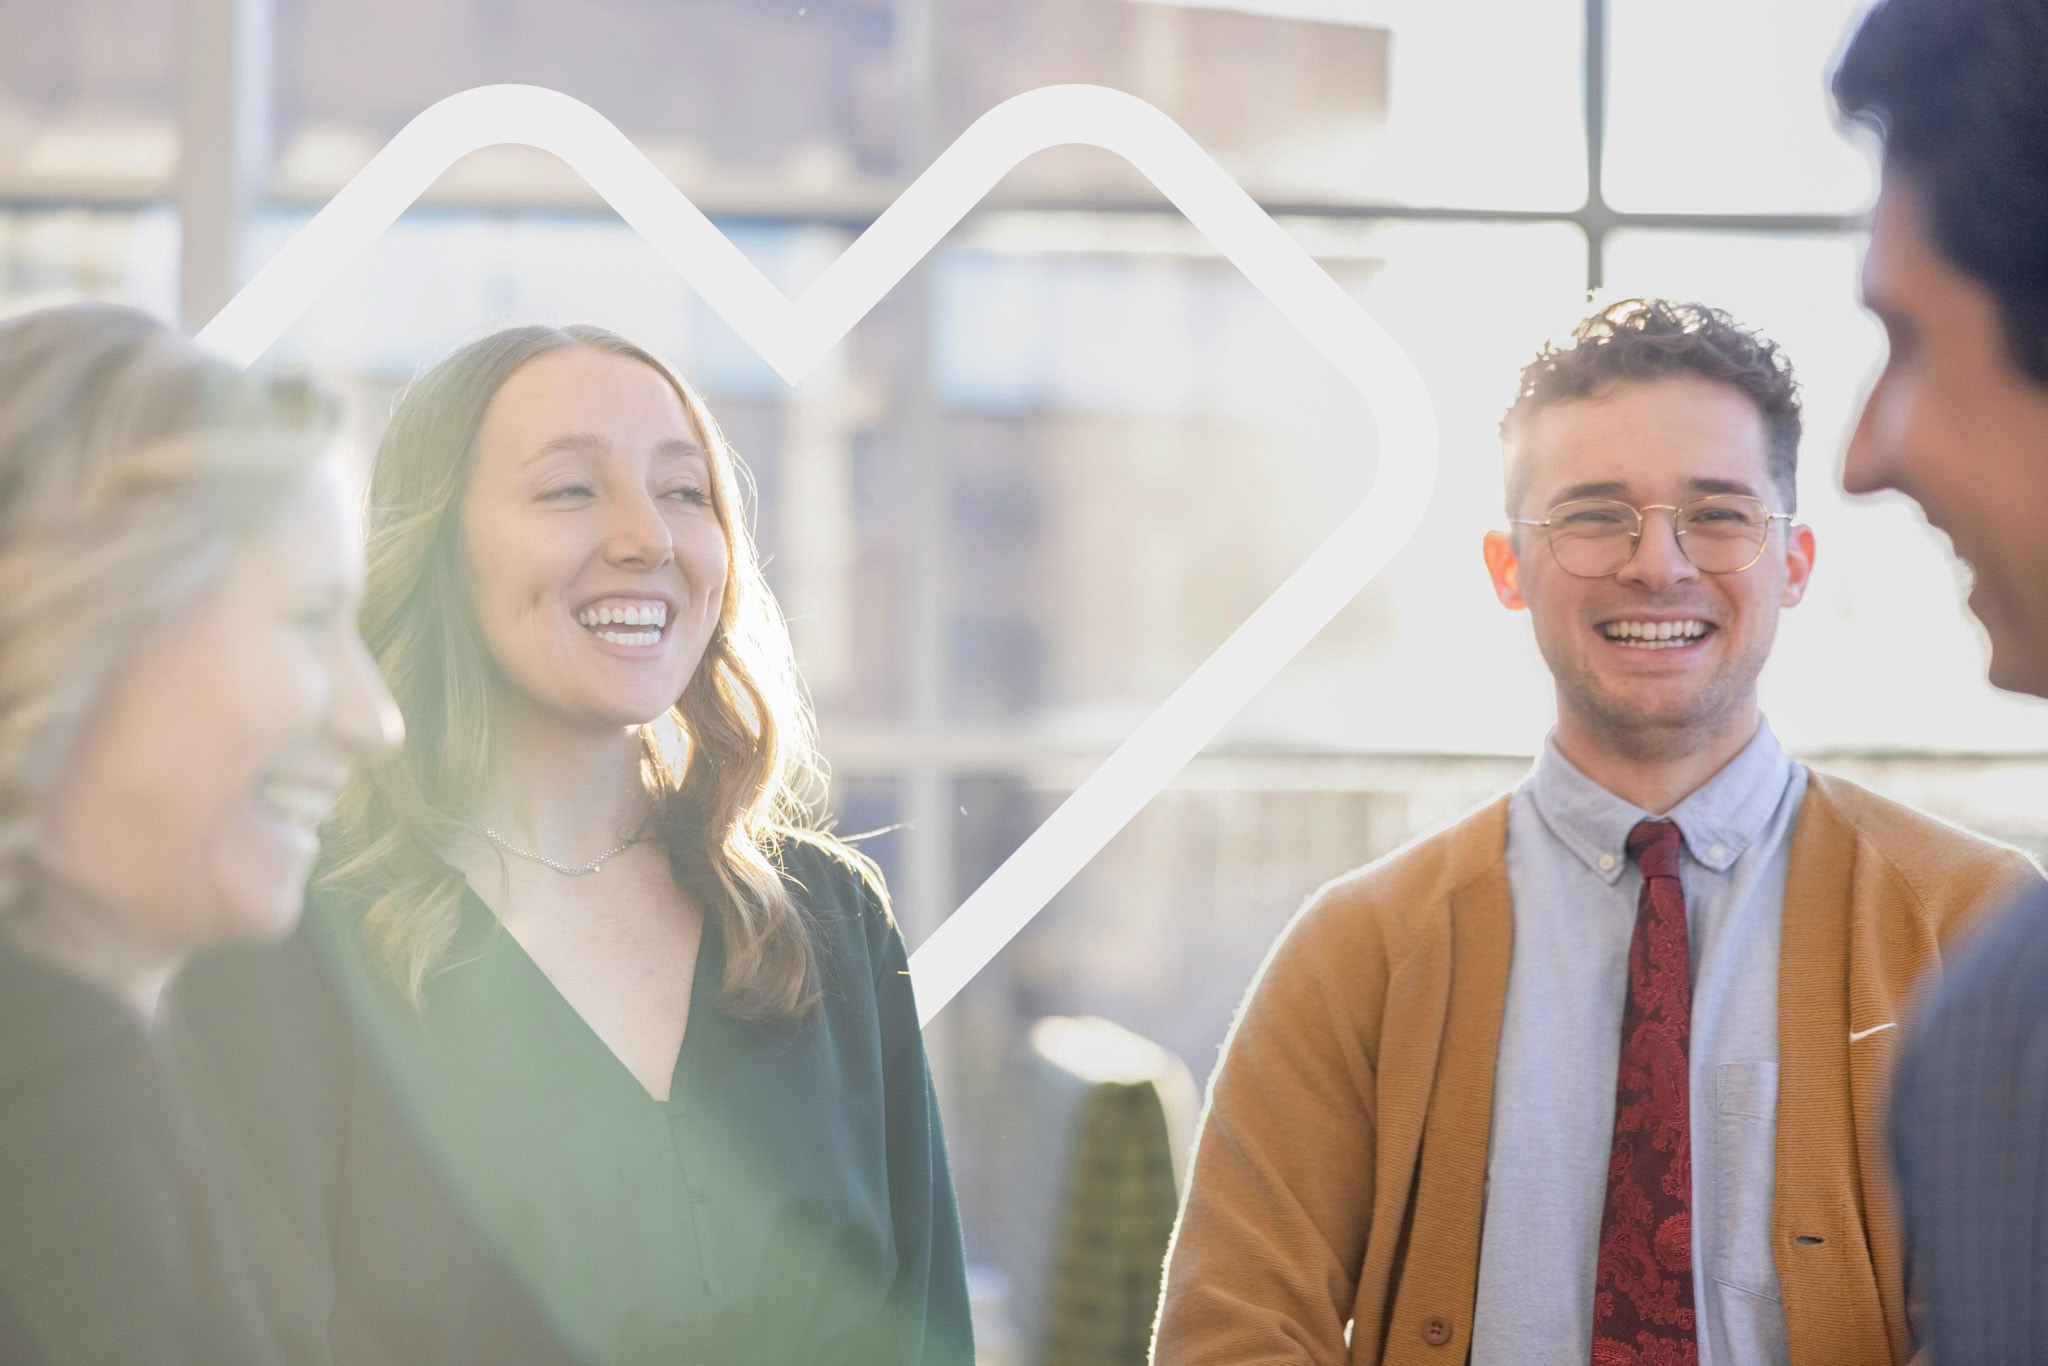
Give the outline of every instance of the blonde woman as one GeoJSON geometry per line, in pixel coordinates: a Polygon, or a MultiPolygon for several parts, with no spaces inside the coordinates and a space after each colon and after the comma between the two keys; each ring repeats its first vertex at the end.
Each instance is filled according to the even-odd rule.
{"type": "Polygon", "coordinates": [[[804,831],[812,742],[784,631],[747,539],[733,456],[701,400],[654,356],[610,332],[516,328],[468,346],[414,382],[398,403],[372,477],[365,634],[406,715],[410,747],[351,788],[333,828],[310,939],[340,988],[346,1027],[263,1060],[247,1041],[295,1032],[237,1028],[221,997],[255,1000],[257,987],[224,988],[211,1007],[225,1051],[254,1079],[251,1132],[283,1132],[275,1099],[314,1075],[310,1157],[276,1161],[334,1248],[336,1356],[443,1362],[554,1354],[555,1345],[505,1341],[502,1268],[574,1358],[601,1363],[968,1363],[972,1357],[957,1217],[901,941],[871,865],[825,835],[804,831]]]}
{"type": "Polygon", "coordinates": [[[331,408],[303,387],[251,379],[132,309],[77,305],[0,322],[0,1358],[13,1363],[245,1362],[293,1359],[293,1342],[278,1315],[303,1295],[306,1264],[238,1184],[221,1134],[169,1064],[156,1014],[164,986],[191,953],[226,941],[283,937],[298,920],[318,825],[356,758],[390,750],[398,717],[355,631],[361,572],[355,518],[333,451],[337,429],[331,408]]]}

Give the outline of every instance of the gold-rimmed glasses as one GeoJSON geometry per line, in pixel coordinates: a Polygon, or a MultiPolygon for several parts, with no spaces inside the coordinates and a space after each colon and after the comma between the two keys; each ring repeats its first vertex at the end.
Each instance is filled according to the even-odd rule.
{"type": "Polygon", "coordinates": [[[1577,577],[1598,578],[1616,574],[1630,562],[1640,545],[1646,514],[1654,510],[1672,511],[1674,535],[1682,555],[1702,572],[1720,574],[1742,572],[1760,560],[1771,520],[1791,520],[1790,514],[1771,513],[1759,498],[1740,494],[1715,494],[1693,499],[1682,505],[1651,504],[1639,507],[1615,500],[1573,500],[1553,506],[1545,520],[1510,519],[1511,523],[1542,529],[1559,568],[1577,577]]]}

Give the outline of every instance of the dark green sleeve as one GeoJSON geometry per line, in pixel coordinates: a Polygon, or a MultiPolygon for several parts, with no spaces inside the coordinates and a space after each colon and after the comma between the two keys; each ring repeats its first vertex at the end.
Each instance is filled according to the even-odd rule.
{"type": "Polygon", "coordinates": [[[863,911],[868,927],[885,1061],[884,1078],[891,1205],[899,1268],[891,1294],[887,1327],[894,1341],[886,1360],[925,1366],[972,1366],[974,1356],[961,1231],[940,1115],[918,1021],[903,939],[874,889],[863,885],[863,911]]]}

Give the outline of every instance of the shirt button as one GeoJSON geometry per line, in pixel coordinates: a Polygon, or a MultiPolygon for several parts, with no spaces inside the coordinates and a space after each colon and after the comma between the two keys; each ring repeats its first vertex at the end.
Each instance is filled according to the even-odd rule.
{"type": "Polygon", "coordinates": [[[1422,1325],[1421,1334],[1425,1342],[1432,1346],[1441,1346],[1448,1342],[1452,1334],[1449,1322],[1445,1318],[1433,1316],[1425,1320],[1422,1325]]]}
{"type": "Polygon", "coordinates": [[[1726,851],[1722,845],[1717,844],[1710,847],[1708,854],[1710,859],[1717,862],[1721,860],[1725,855],[1726,851]]]}
{"type": "MultiPolygon", "coordinates": [[[[1599,856],[1598,865],[1602,871],[1610,871],[1614,869],[1617,863],[1617,857],[1611,853],[1604,853],[1599,856]]],[[[1436,1319],[1431,1322],[1438,1322],[1436,1319]]]]}

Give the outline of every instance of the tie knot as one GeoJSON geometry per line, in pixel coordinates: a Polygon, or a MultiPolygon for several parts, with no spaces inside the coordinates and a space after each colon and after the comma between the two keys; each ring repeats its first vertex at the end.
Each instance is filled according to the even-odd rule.
{"type": "Polygon", "coordinates": [[[1681,835],[1678,825],[1668,820],[1647,820],[1636,824],[1626,840],[1627,853],[1637,861],[1645,878],[1678,876],[1681,835]]]}

